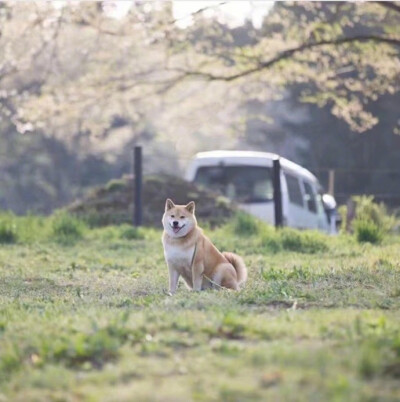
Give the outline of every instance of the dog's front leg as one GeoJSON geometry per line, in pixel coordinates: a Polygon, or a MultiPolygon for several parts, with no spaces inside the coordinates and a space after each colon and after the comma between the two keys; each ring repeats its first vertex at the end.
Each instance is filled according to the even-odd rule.
{"type": "Polygon", "coordinates": [[[193,290],[196,291],[201,291],[202,288],[203,276],[204,269],[203,264],[195,264],[193,267],[192,272],[193,290]]]}
{"type": "Polygon", "coordinates": [[[173,294],[176,292],[179,278],[180,274],[179,276],[179,272],[169,265],[168,264],[169,276],[169,291],[172,295],[173,294]]]}

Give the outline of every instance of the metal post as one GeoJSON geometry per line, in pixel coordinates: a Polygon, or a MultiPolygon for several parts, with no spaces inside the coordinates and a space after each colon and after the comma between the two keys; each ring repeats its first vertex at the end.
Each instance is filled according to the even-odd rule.
{"type": "Polygon", "coordinates": [[[142,146],[135,146],[133,152],[133,168],[134,190],[134,212],[133,221],[135,226],[142,226],[142,146]]]}
{"type": "Polygon", "coordinates": [[[283,226],[283,216],[282,203],[281,180],[281,172],[280,159],[278,158],[273,160],[273,189],[274,189],[273,193],[274,205],[275,227],[278,228],[283,226]]]}
{"type": "Polygon", "coordinates": [[[334,196],[334,192],[335,176],[335,171],[334,169],[330,169],[329,172],[328,190],[328,193],[333,196],[334,196]]]}

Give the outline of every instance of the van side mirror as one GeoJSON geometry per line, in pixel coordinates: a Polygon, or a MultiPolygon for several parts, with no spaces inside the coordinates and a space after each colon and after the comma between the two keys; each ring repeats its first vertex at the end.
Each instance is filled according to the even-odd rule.
{"type": "Polygon", "coordinates": [[[331,211],[335,209],[337,205],[335,198],[332,195],[328,194],[323,194],[322,197],[322,202],[325,210],[327,211],[331,211]]]}

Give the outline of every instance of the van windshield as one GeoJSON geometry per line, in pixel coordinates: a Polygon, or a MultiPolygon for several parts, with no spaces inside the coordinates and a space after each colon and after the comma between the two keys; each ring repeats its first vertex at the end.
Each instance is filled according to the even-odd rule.
{"type": "Polygon", "coordinates": [[[216,191],[233,200],[240,203],[250,203],[272,201],[273,197],[272,169],[267,167],[241,165],[233,166],[228,166],[220,165],[218,166],[203,166],[198,169],[194,181],[196,184],[211,190],[216,191]]]}

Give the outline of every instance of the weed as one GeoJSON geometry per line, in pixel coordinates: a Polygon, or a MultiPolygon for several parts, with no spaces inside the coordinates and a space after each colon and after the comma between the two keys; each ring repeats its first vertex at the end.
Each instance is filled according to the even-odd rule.
{"type": "Polygon", "coordinates": [[[69,244],[74,243],[82,238],[86,229],[85,223],[81,220],[64,212],[57,212],[52,218],[51,226],[52,228],[52,235],[54,236],[55,240],[63,244],[69,244]]]}
{"type": "Polygon", "coordinates": [[[389,232],[392,229],[395,222],[394,218],[388,212],[384,204],[374,202],[373,196],[356,196],[352,198],[356,204],[356,220],[368,221],[372,222],[377,226],[385,233],[389,232]]]}
{"type": "Polygon", "coordinates": [[[116,192],[126,189],[128,184],[126,180],[122,179],[113,179],[107,183],[105,187],[105,191],[111,192],[118,191],[116,192]]]}
{"type": "Polygon", "coordinates": [[[371,220],[358,219],[353,222],[354,230],[357,241],[361,243],[368,242],[374,244],[378,244],[383,240],[384,234],[382,229],[375,223],[371,220]]]}
{"type": "Polygon", "coordinates": [[[10,214],[2,214],[0,217],[0,243],[7,244],[16,243],[18,239],[17,227],[16,222],[14,215],[10,214]]]}
{"type": "Polygon", "coordinates": [[[2,354],[0,360],[0,382],[5,380],[14,372],[18,370],[21,366],[22,360],[17,348],[13,344],[9,344],[5,350],[2,354]]]}
{"type": "Polygon", "coordinates": [[[105,362],[116,358],[123,339],[117,336],[113,336],[112,328],[107,327],[102,329],[97,330],[92,333],[85,333],[81,332],[74,334],[69,334],[66,336],[61,336],[56,340],[50,344],[42,344],[42,348],[38,352],[39,357],[43,355],[46,360],[52,360],[65,363],[68,367],[79,366],[85,363],[89,363],[96,367],[101,367],[105,362]]]}
{"type": "Polygon", "coordinates": [[[144,235],[143,231],[139,228],[131,225],[124,224],[119,227],[120,238],[123,239],[131,240],[144,239],[144,235]]]}
{"type": "Polygon", "coordinates": [[[265,226],[262,231],[260,237],[260,244],[263,250],[266,250],[273,253],[277,253],[283,249],[283,247],[280,234],[275,229],[271,227],[265,226]]]}
{"type": "Polygon", "coordinates": [[[297,230],[288,228],[281,229],[280,235],[283,248],[287,250],[303,253],[308,253],[312,254],[320,252],[328,251],[327,236],[324,235],[318,232],[310,231],[306,231],[302,232],[297,230]]]}
{"type": "Polygon", "coordinates": [[[250,236],[258,234],[260,231],[260,223],[257,219],[250,215],[245,213],[237,213],[232,223],[233,231],[236,235],[243,236],[250,236]]]}
{"type": "Polygon", "coordinates": [[[347,229],[355,232],[357,239],[367,239],[358,241],[365,242],[377,243],[381,241],[385,234],[389,233],[395,226],[396,222],[395,216],[390,215],[385,205],[381,203],[376,203],[373,196],[353,196],[352,200],[355,210],[355,219],[351,222],[347,222],[347,207],[345,206],[340,207],[340,214],[342,218],[342,226],[341,230],[344,232],[347,229]]]}

